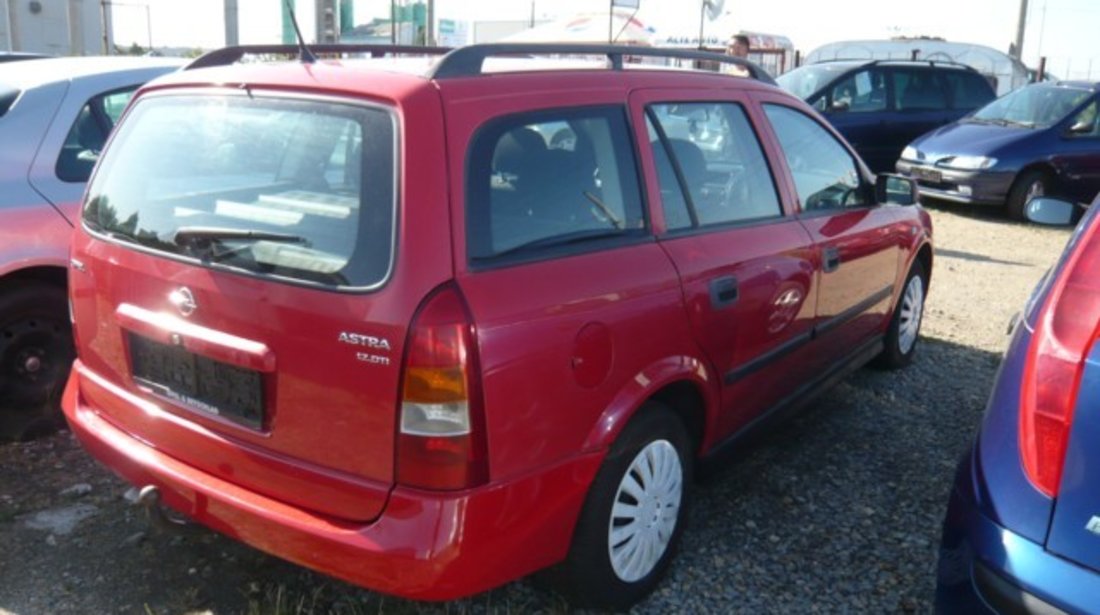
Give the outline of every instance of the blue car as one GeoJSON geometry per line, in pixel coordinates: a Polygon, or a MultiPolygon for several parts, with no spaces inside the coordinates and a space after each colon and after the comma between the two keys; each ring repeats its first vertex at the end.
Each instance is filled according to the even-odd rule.
{"type": "MultiPolygon", "coordinates": [[[[939,613],[1100,613],[1100,342],[1100,276],[1100,206],[1093,206],[1085,214],[1059,260],[1035,289],[1017,325],[997,376],[975,444],[959,465],[944,524],[937,575],[936,608],[939,613]]],[[[1074,216],[1077,205],[1048,197],[1032,200],[1025,211],[1031,221],[1068,223],[1074,216]]]]}
{"type": "Polygon", "coordinates": [[[892,172],[904,147],[919,136],[955,120],[981,107],[996,97],[993,87],[981,74],[964,65],[934,61],[863,60],[859,61],[831,61],[802,66],[776,78],[778,84],[816,108],[849,142],[873,172],[892,172]]]}
{"type": "Polygon", "coordinates": [[[1036,196],[1051,195],[1083,204],[1090,203],[1100,190],[1100,120],[1098,109],[1100,84],[1077,82],[1036,83],[1015,90],[956,122],[921,137],[906,147],[896,167],[899,174],[915,179],[923,196],[967,204],[1003,206],[1010,217],[1023,220],[1025,204],[1036,196]]]}

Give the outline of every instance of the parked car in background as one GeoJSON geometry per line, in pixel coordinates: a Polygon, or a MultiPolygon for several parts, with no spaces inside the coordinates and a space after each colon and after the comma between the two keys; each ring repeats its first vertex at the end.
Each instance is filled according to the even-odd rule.
{"type": "Polygon", "coordinates": [[[0,63],[3,63],[35,59],[41,59],[51,57],[46,55],[26,52],[0,52],[0,63]]]}
{"type": "MultiPolygon", "coordinates": [[[[937,612],[946,614],[1015,613],[1096,613],[1100,605],[1100,450],[1096,445],[1100,430],[1100,344],[1096,341],[1100,323],[1100,207],[1094,203],[1078,226],[1057,263],[1045,275],[1026,304],[1000,367],[976,441],[959,466],[945,520],[939,559],[936,598],[937,612]]],[[[1040,196],[1026,208],[1031,221],[1068,223],[1075,216],[1076,204],[1040,196]]]]}
{"type": "Polygon", "coordinates": [[[1011,218],[1023,220],[1026,202],[1037,196],[1053,195],[1082,204],[1091,203],[1100,189],[1100,84],[1077,82],[1044,83],[1030,85],[1010,93],[957,122],[923,136],[907,146],[897,164],[898,173],[916,180],[924,196],[967,204],[1002,206],[1011,218]]]}
{"type": "Polygon", "coordinates": [[[620,46],[507,44],[460,47],[441,59],[237,64],[243,49],[217,51],[140,91],[98,166],[73,240],[70,294],[79,354],[62,404],[73,431],[90,451],[156,501],[270,553],[386,593],[436,601],[476,593],[544,568],[575,603],[622,609],[645,597],[660,580],[675,552],[691,493],[692,470],[870,360],[897,369],[913,359],[932,265],[931,223],[909,179],[871,175],[839,135],[800,100],[771,85],[763,70],[738,59],[692,51],[620,46]],[[756,78],[624,64],[623,56],[657,56],[738,63],[756,78]],[[549,53],[598,57],[591,64],[512,56],[549,53]]]}
{"type": "Polygon", "coordinates": [[[31,60],[0,65],[0,439],[21,439],[63,424],[58,402],[73,356],[65,289],[69,242],[87,179],[110,132],[135,89],[148,80],[178,68],[181,62],[163,59],[86,57],[31,60]]]}
{"type": "Polygon", "coordinates": [[[964,65],[929,61],[832,61],[802,66],[777,78],[781,86],[803,99],[820,112],[840,131],[874,172],[892,172],[904,147],[919,136],[953,121],[993,100],[996,96],[993,87],[981,74],[964,65]]]}

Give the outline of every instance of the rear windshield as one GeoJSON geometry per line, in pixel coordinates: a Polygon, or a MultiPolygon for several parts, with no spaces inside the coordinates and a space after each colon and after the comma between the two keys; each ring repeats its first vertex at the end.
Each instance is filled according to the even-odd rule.
{"type": "Polygon", "coordinates": [[[0,117],[3,117],[8,111],[14,103],[20,94],[20,90],[0,84],[0,117]]]}
{"type": "Polygon", "coordinates": [[[395,197],[395,128],[392,114],[384,109],[327,101],[243,95],[160,95],[139,101],[119,128],[90,186],[82,218],[89,229],[118,240],[193,259],[209,266],[333,286],[369,287],[382,283],[391,267],[395,197]]]}

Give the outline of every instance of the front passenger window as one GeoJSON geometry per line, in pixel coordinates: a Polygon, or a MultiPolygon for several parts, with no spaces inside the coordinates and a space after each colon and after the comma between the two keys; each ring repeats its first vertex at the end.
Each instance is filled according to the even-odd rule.
{"type": "Polygon", "coordinates": [[[859,168],[852,156],[832,135],[807,115],[788,107],[766,103],[764,108],[779,141],[794,181],[803,211],[830,209],[868,204],[867,191],[862,184],[859,168]]]}

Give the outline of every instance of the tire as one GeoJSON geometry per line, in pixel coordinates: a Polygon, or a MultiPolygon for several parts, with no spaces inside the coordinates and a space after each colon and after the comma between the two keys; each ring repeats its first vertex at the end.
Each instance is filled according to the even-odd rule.
{"type": "Polygon", "coordinates": [[[68,315],[66,291],[62,288],[39,282],[20,282],[0,288],[0,440],[26,440],[53,432],[65,424],[59,407],[61,395],[75,355],[68,315]]]}
{"type": "Polygon", "coordinates": [[[661,580],[675,554],[686,518],[693,464],[691,442],[684,425],[671,409],[657,402],[648,402],[626,426],[611,448],[592,484],[578,521],[567,560],[549,573],[551,583],[575,606],[613,610],[625,610],[649,594],[661,580]],[[666,480],[650,478],[638,470],[655,466],[668,472],[666,480]],[[656,499],[639,501],[625,491],[639,488],[656,499]],[[632,512],[649,520],[629,522],[623,513],[632,512]]]}
{"type": "Polygon", "coordinates": [[[1026,221],[1026,205],[1031,198],[1045,195],[1049,188],[1049,179],[1046,173],[1040,170],[1034,169],[1021,173],[1010,189],[1006,203],[1006,212],[1011,219],[1022,221],[1026,221]]]}
{"type": "Polygon", "coordinates": [[[927,295],[927,276],[921,261],[915,261],[909,273],[893,314],[884,340],[885,348],[875,361],[875,365],[887,369],[899,369],[907,366],[912,362],[919,338],[919,330],[922,323],[924,302],[927,295]]]}

